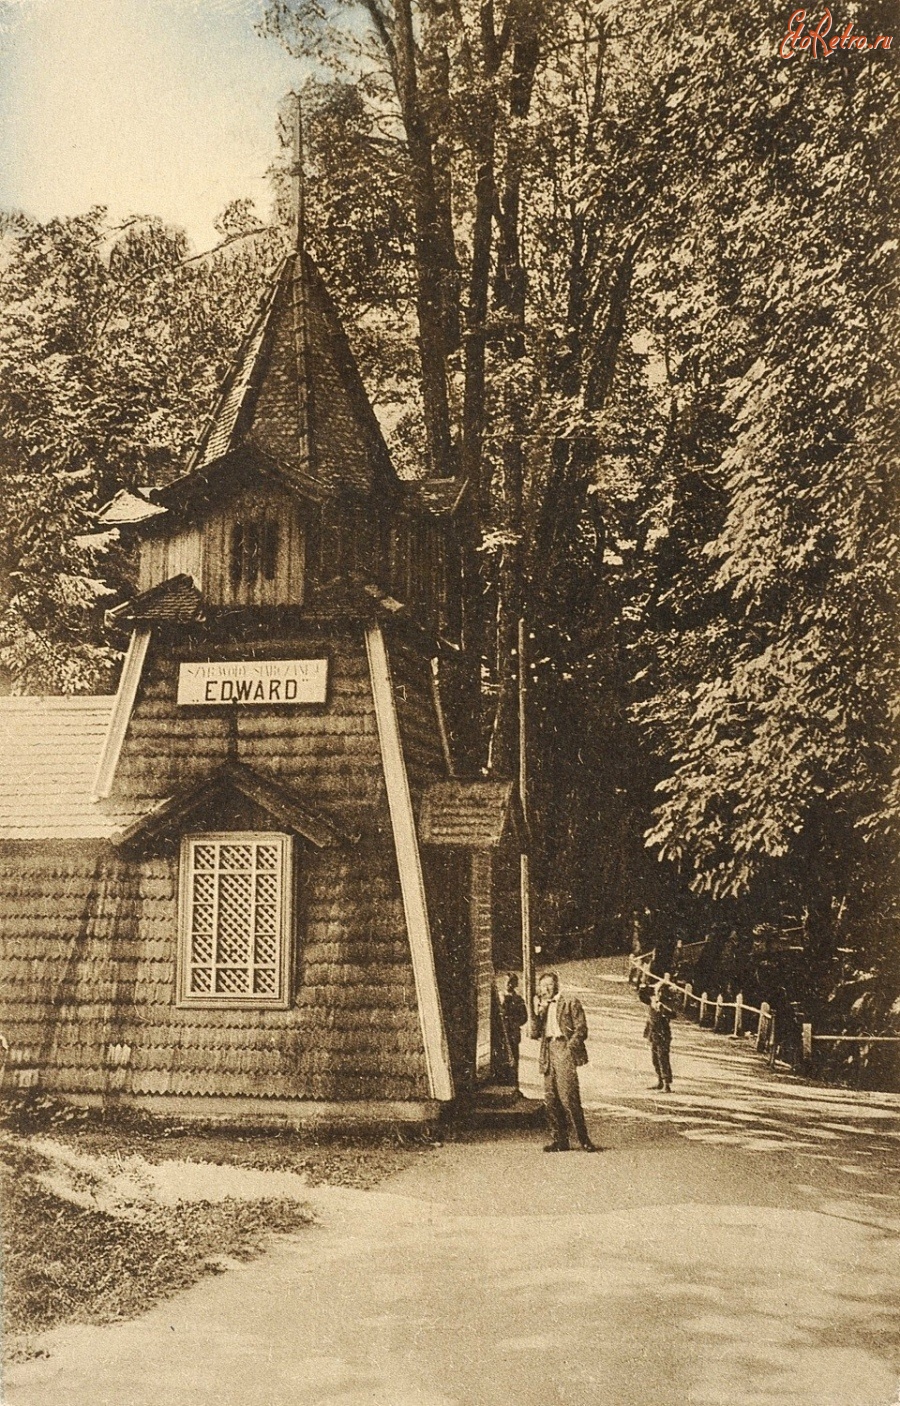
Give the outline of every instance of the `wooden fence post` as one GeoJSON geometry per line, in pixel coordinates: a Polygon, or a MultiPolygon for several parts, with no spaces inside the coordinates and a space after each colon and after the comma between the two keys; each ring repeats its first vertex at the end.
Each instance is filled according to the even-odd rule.
{"type": "Polygon", "coordinates": [[[724,1014],[724,999],[721,991],[716,999],[714,1020],[713,1027],[714,1031],[718,1032],[721,1028],[724,1014]]]}
{"type": "Polygon", "coordinates": [[[738,1038],[742,1036],[743,1032],[743,997],[740,992],[736,997],[735,1002],[735,1015],[733,1033],[734,1037],[738,1038]]]}
{"type": "Polygon", "coordinates": [[[776,1058],[777,1043],[776,1036],[776,1018],[773,1011],[771,1018],[770,1031],[769,1063],[771,1068],[775,1068],[776,1058]]]}
{"type": "Polygon", "coordinates": [[[762,1000],[761,1004],[756,1041],[756,1049],[759,1053],[765,1048],[766,1042],[769,1036],[769,1030],[771,1018],[771,1009],[768,1002],[762,1000]]]}
{"type": "Polygon", "coordinates": [[[801,1040],[803,1067],[806,1074],[811,1074],[813,1069],[813,1025],[809,1022],[804,1022],[801,1026],[801,1040]]]}
{"type": "Polygon", "coordinates": [[[704,991],[700,997],[700,1001],[698,1019],[698,1024],[703,1025],[706,1019],[708,1004],[708,993],[704,991]]]}
{"type": "Polygon", "coordinates": [[[686,983],[684,988],[683,1005],[682,1009],[685,1016],[690,1015],[690,1004],[693,997],[693,989],[691,983],[686,983]]]}

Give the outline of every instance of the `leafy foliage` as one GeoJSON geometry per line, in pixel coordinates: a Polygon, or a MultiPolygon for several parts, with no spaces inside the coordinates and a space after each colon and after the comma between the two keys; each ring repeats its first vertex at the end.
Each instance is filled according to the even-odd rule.
{"type": "MultiPolygon", "coordinates": [[[[269,5],[269,27],[355,85],[368,122],[390,139],[398,202],[415,224],[416,120],[426,123],[438,182],[449,187],[464,353],[446,338],[440,348],[464,470],[474,472],[465,442],[476,440],[486,690],[492,712],[490,764],[503,772],[514,762],[515,618],[529,619],[533,791],[545,889],[582,894],[567,923],[589,922],[594,905],[670,907],[683,884],[698,894],[697,920],[713,908],[795,927],[825,962],[841,940],[892,950],[891,864],[900,782],[895,753],[897,711],[896,360],[888,330],[896,308],[895,209],[890,183],[897,100],[893,53],[840,51],[827,60],[781,58],[771,10],[758,0],[730,12],[701,0],[667,0],[654,8],[582,0],[536,13],[516,1],[483,7],[373,0],[364,7],[269,5]],[[406,10],[414,22],[418,108],[413,112],[396,63],[406,10]],[[469,348],[485,317],[482,420],[469,348]],[[653,875],[639,854],[643,842],[670,865],[653,875]],[[488,260],[488,304],[479,303],[478,268],[488,260]]],[[[892,33],[890,11],[867,8],[863,29],[892,33]]],[[[397,256],[423,260],[413,237],[397,256]]]]}
{"type": "Polygon", "coordinates": [[[0,560],[0,663],[22,692],[89,691],[107,683],[114,658],[98,632],[100,610],[127,581],[127,564],[116,550],[115,534],[91,534],[92,511],[120,488],[164,481],[197,433],[200,419],[237,344],[279,242],[270,229],[250,240],[246,218],[233,208],[222,217],[226,246],[214,259],[192,259],[183,234],[154,219],[136,219],[112,229],[103,210],[98,207],[82,216],[40,224],[21,219],[7,223],[0,267],[0,480],[7,511],[0,560]]]}
{"type": "Polygon", "coordinates": [[[895,526],[896,364],[889,332],[897,295],[893,198],[886,181],[898,98],[890,69],[854,58],[828,68],[786,63],[769,51],[737,59],[735,22],[725,17],[701,64],[683,69],[670,88],[666,165],[683,159],[680,208],[663,211],[670,246],[649,238],[641,278],[653,308],[646,334],[664,348],[673,417],[669,479],[670,523],[683,537],[675,552],[658,536],[657,563],[646,561],[647,606],[636,652],[646,671],[638,717],[654,730],[668,765],[649,842],[687,868],[694,886],[724,896],[773,879],[773,861],[803,889],[821,865],[859,852],[852,833],[871,808],[884,819],[892,751],[891,696],[896,684],[897,539],[895,526]],[[802,878],[813,835],[820,862],[802,878]],[[717,93],[744,119],[728,123],[717,93]],[[828,130],[828,151],[823,157],[819,134],[828,130]]]}

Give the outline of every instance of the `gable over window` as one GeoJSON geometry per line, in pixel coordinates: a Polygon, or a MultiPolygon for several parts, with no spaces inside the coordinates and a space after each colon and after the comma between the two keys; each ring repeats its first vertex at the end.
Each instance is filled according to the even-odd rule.
{"type": "Polygon", "coordinates": [[[285,1008],[289,1000],[288,980],[291,919],[291,839],[285,834],[262,832],[233,832],[186,836],[182,842],[180,879],[179,1004],[186,1006],[264,1006],[285,1008]]]}

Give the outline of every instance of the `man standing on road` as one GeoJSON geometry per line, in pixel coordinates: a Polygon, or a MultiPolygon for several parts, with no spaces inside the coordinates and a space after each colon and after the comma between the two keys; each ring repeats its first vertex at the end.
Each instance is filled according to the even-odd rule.
{"type": "Polygon", "coordinates": [[[597,1151],[588,1134],[581,1102],[577,1068],[589,1062],[585,1046],[588,1030],[584,1009],[578,999],[560,994],[558,976],[551,972],[541,976],[535,1001],[536,1036],[541,1040],[539,1067],[544,1077],[545,1102],[552,1140],[543,1150],[550,1152],[569,1150],[569,1122],[573,1128],[582,1149],[589,1152],[597,1151]]]}
{"type": "Polygon", "coordinates": [[[657,1077],[656,1091],[671,1092],[672,1074],[670,1055],[671,1043],[671,1020],[677,1012],[669,988],[665,982],[659,982],[655,988],[648,986],[640,994],[640,999],[649,1006],[648,1018],[643,1035],[650,1043],[653,1066],[657,1077]]]}

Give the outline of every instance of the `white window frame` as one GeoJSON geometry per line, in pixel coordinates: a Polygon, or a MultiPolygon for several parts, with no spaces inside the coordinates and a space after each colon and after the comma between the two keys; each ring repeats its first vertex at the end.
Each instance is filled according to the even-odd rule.
{"type": "MultiPolygon", "coordinates": [[[[177,967],[177,1006],[189,1008],[220,1009],[234,1008],[287,1009],[290,1003],[289,975],[292,941],[293,893],[294,886],[292,836],[279,832],[234,831],[193,833],[184,836],[181,843],[179,878],[179,921],[177,967]],[[280,902],[278,906],[278,950],[276,956],[276,989],[273,994],[247,993],[203,992],[191,990],[192,967],[208,964],[193,963],[194,855],[197,845],[215,845],[217,850],[215,893],[214,943],[218,936],[216,931],[220,888],[219,877],[224,871],[219,867],[218,852],[223,844],[245,845],[258,843],[277,844],[280,852],[280,902]]],[[[218,965],[214,959],[217,954],[215,948],[209,965],[214,975],[218,965]]]]}

